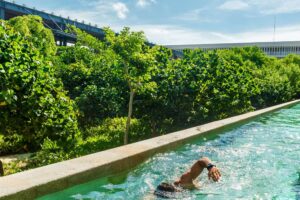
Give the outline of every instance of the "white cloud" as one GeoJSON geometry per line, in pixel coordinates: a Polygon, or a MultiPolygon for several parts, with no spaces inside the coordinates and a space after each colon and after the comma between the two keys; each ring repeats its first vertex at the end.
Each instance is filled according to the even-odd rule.
{"type": "Polygon", "coordinates": [[[258,0],[249,0],[250,4],[251,4],[259,9],[261,13],[266,14],[276,14],[289,13],[300,12],[300,0],[258,0]]]}
{"type": "Polygon", "coordinates": [[[111,26],[119,21],[119,19],[123,19],[127,18],[129,11],[129,10],[126,5],[118,1],[113,0],[109,1],[100,0],[94,1],[85,2],[85,0],[82,0],[85,4],[91,8],[89,9],[80,9],[76,10],[72,9],[58,9],[53,11],[57,15],[63,15],[61,16],[65,17],[69,16],[72,19],[77,19],[80,21],[84,20],[86,22],[84,23],[89,23],[96,24],[101,27],[104,26],[111,26]]]}
{"type": "Polygon", "coordinates": [[[231,0],[233,1],[228,1],[219,6],[219,9],[224,10],[244,10],[248,8],[249,6],[246,2],[238,0],[231,0]]]}
{"type": "Polygon", "coordinates": [[[188,21],[197,21],[201,19],[201,16],[200,15],[202,10],[200,9],[196,9],[194,10],[193,10],[183,14],[183,15],[176,17],[178,19],[188,21]]]}
{"type": "MultiPolygon", "coordinates": [[[[163,24],[159,25],[155,24],[151,24],[139,25],[129,24],[124,21],[120,22],[119,18],[126,17],[128,15],[129,11],[125,3],[125,10],[123,6],[117,6],[116,9],[112,7],[121,1],[117,0],[112,0],[108,1],[98,0],[99,1],[90,2],[92,8],[89,10],[56,10],[55,13],[60,14],[65,17],[70,16],[73,20],[75,18],[96,24],[100,27],[109,26],[117,31],[121,30],[124,26],[128,26],[137,31],[143,30],[150,42],[153,42],[159,44],[186,44],[219,43],[242,42],[273,41],[273,27],[261,29],[257,29],[249,31],[230,33],[219,31],[200,31],[193,28],[188,28],[178,25],[173,25],[163,24]],[[116,16],[117,10],[121,9],[120,16],[116,16]]],[[[277,12],[287,12],[288,8],[293,4],[289,3],[285,3],[281,0],[247,0],[247,1],[251,7],[256,6],[257,11],[266,14],[277,12]],[[287,6],[278,6],[284,4],[287,6]]],[[[278,26],[276,32],[276,40],[278,41],[299,40],[300,30],[300,23],[292,26],[278,26]]],[[[204,20],[200,9],[196,9],[190,14],[183,15],[182,19],[189,20],[204,20]]],[[[292,12],[296,12],[299,8],[295,6],[292,12]]],[[[299,1],[300,6],[300,0],[291,0],[288,2],[294,2],[299,1]]]]}
{"type": "Polygon", "coordinates": [[[208,18],[206,14],[204,12],[205,9],[199,8],[201,9],[195,9],[187,12],[183,14],[177,16],[173,18],[173,19],[185,21],[191,21],[199,23],[199,22],[210,23],[214,23],[219,21],[218,19],[214,19],[208,18]]]}
{"type": "Polygon", "coordinates": [[[115,3],[113,3],[113,6],[112,4],[114,10],[116,11],[117,15],[120,19],[126,19],[127,17],[128,12],[129,14],[129,10],[126,5],[126,4],[119,2],[115,3]]]}
{"type": "Polygon", "coordinates": [[[136,5],[143,8],[148,6],[153,3],[156,3],[156,0],[137,0],[137,4],[136,5]]]}
{"type": "Polygon", "coordinates": [[[218,7],[219,9],[224,10],[245,10],[251,8],[257,11],[262,14],[269,15],[287,13],[291,13],[300,12],[300,0],[229,0],[224,3],[218,7]]]}
{"type": "MultiPolygon", "coordinates": [[[[253,42],[257,41],[262,42],[269,41],[273,41],[273,31],[274,31],[272,27],[264,29],[256,30],[254,30],[249,32],[245,32],[237,34],[236,35],[236,39],[240,42],[244,42],[242,41],[249,42],[253,42]]],[[[276,31],[275,37],[276,41],[297,41],[299,40],[300,30],[300,24],[295,24],[297,25],[293,25],[278,27],[276,31]]]]}
{"type": "MultiPolygon", "coordinates": [[[[219,35],[215,33],[202,31],[197,31],[190,29],[183,28],[178,26],[164,25],[140,25],[138,26],[131,26],[133,30],[138,31],[143,30],[145,33],[149,41],[154,43],[163,45],[178,44],[191,44],[210,43],[221,42],[225,40],[223,35],[219,35]]],[[[228,40],[228,38],[225,39],[228,40]]]]}
{"type": "MultiPolygon", "coordinates": [[[[143,30],[150,42],[153,42],[157,44],[165,45],[188,44],[198,44],[221,43],[225,43],[248,42],[264,42],[273,41],[273,28],[259,29],[251,31],[235,33],[209,32],[211,31],[198,31],[178,26],[162,25],[140,25],[138,26],[131,26],[133,30],[138,31],[143,30]]],[[[276,33],[276,41],[286,41],[299,40],[300,30],[300,24],[290,26],[278,27],[276,33]]]]}

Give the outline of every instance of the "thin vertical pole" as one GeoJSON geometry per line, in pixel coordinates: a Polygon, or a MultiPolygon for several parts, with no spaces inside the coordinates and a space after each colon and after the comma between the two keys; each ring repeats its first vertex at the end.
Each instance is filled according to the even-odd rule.
{"type": "Polygon", "coordinates": [[[273,42],[277,41],[276,40],[276,16],[274,16],[274,27],[273,38],[273,42]]]}

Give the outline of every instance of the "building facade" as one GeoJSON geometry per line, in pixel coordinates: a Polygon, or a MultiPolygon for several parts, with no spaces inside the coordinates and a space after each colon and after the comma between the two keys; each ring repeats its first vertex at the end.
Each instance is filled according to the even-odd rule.
{"type": "Polygon", "coordinates": [[[269,56],[273,56],[278,58],[282,58],[288,55],[289,54],[296,54],[300,55],[300,41],[284,41],[280,42],[268,42],[246,43],[234,43],[212,44],[204,44],[182,45],[167,45],[166,47],[170,48],[181,54],[176,56],[181,56],[183,51],[185,49],[194,49],[199,48],[205,51],[213,50],[218,49],[229,49],[237,47],[251,47],[256,46],[258,47],[269,56]]]}

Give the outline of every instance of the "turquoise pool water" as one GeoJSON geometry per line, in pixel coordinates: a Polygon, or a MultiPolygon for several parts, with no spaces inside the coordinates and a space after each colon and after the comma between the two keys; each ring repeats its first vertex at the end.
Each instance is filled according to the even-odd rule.
{"type": "Polygon", "coordinates": [[[160,199],[153,196],[153,190],[161,181],[172,182],[184,172],[198,159],[203,156],[210,157],[220,170],[223,176],[220,182],[215,183],[207,179],[207,172],[206,168],[199,178],[201,186],[201,190],[185,191],[176,197],[179,199],[222,199],[226,200],[237,199],[247,199],[300,200],[300,104],[286,109],[284,109],[256,119],[238,127],[229,130],[222,133],[200,136],[198,140],[191,143],[187,144],[176,150],[158,154],[148,160],[130,172],[100,179],[84,184],[70,188],[66,190],[39,198],[39,200],[68,199],[78,200],[97,199],[128,200],[151,199],[160,199]]]}

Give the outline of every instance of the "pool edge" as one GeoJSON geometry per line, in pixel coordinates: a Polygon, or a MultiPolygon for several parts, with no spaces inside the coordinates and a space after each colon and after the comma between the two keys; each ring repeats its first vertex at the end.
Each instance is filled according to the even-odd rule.
{"type": "Polygon", "coordinates": [[[77,158],[30,170],[0,178],[0,200],[5,199],[9,200],[14,199],[34,199],[44,195],[62,190],[66,188],[98,178],[117,173],[127,170],[139,164],[156,153],[165,151],[186,143],[192,140],[202,134],[217,131],[237,124],[242,123],[259,116],[287,107],[297,104],[300,100],[297,100],[281,104],[267,108],[217,121],[212,122],[180,131],[175,132],[162,136],[127,145],[77,158]]]}

